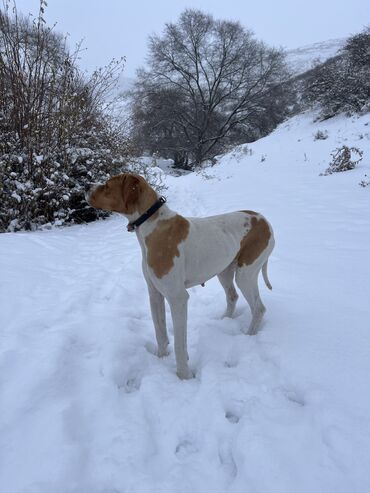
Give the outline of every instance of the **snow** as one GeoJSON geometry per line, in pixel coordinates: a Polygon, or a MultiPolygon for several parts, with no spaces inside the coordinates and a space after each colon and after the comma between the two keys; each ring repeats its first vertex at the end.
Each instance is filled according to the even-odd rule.
{"type": "MultiPolygon", "coordinates": [[[[114,493],[120,492],[205,493],[370,492],[369,460],[370,456],[370,305],[369,301],[370,189],[358,185],[370,168],[370,115],[354,118],[340,117],[316,124],[310,112],[283,123],[271,135],[220,158],[216,166],[179,177],[167,176],[169,206],[186,215],[209,215],[238,209],[253,209],[264,213],[274,227],[277,243],[269,264],[272,293],[260,281],[261,295],[268,311],[261,332],[251,338],[240,333],[251,317],[245,300],[239,299],[235,319],[221,319],[225,303],[223,291],[216,280],[190,290],[188,331],[190,364],[197,377],[185,382],[176,378],[173,349],[168,357],[159,360],[154,354],[154,335],[145,285],[141,272],[140,250],[134,235],[126,232],[125,221],[118,217],[84,226],[29,233],[12,233],[0,235],[0,335],[0,405],[0,490],[7,493],[114,493]],[[327,168],[332,150],[344,144],[361,148],[365,157],[355,170],[326,176],[318,176],[327,168]],[[318,129],[328,133],[327,140],[313,140],[318,129]]],[[[172,340],[172,322],[167,311],[168,325],[172,340]]]]}
{"type": "Polygon", "coordinates": [[[346,40],[345,38],[339,38],[335,39],[332,39],[300,47],[295,49],[287,50],[287,64],[294,75],[297,75],[313,68],[318,63],[323,63],[328,59],[338,54],[345,44],[346,40]]]}
{"type": "Polygon", "coordinates": [[[11,196],[16,199],[18,203],[20,203],[22,199],[21,198],[16,192],[12,192],[11,196]]]}

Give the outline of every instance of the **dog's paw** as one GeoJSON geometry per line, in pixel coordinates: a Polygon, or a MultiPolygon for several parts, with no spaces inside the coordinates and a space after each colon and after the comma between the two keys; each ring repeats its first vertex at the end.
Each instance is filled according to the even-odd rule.
{"type": "Polygon", "coordinates": [[[162,358],[168,356],[170,353],[168,347],[166,346],[167,347],[159,348],[159,346],[156,353],[159,358],[162,358]]]}
{"type": "Polygon", "coordinates": [[[195,375],[193,374],[191,370],[187,368],[188,369],[183,369],[179,370],[179,368],[176,373],[177,373],[177,375],[181,380],[185,380],[189,379],[194,378],[195,375]]]}

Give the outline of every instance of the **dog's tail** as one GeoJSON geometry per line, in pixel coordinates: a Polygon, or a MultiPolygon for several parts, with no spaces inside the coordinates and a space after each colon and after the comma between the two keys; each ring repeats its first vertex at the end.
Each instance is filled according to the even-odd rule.
{"type": "Polygon", "coordinates": [[[262,268],[262,273],[264,281],[267,287],[271,290],[272,290],[272,286],[268,278],[267,272],[268,258],[263,265],[262,268]]]}

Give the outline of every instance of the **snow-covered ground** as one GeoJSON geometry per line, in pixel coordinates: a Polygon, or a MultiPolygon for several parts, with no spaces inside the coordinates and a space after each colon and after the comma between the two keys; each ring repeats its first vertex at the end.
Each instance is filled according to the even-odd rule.
{"type": "Polygon", "coordinates": [[[240,333],[251,317],[246,302],[240,298],[235,319],[221,319],[225,304],[223,291],[216,280],[191,290],[188,329],[190,364],[197,377],[189,381],[177,380],[173,350],[164,360],[154,356],[154,336],[136,236],[126,232],[124,219],[117,217],[90,225],[31,233],[4,234],[0,236],[1,301],[0,310],[0,490],[4,493],[224,493],[366,493],[370,491],[370,214],[370,189],[357,185],[370,170],[370,116],[313,123],[312,113],[284,122],[272,135],[224,156],[215,167],[177,178],[167,177],[169,205],[186,215],[207,215],[242,209],[262,211],[275,227],[276,246],[268,267],[273,292],[260,285],[267,312],[261,333],[251,338],[240,333]],[[318,176],[327,166],[332,149],[343,144],[355,145],[364,151],[364,159],[356,170],[329,176],[318,176]],[[317,129],[329,132],[326,140],[313,140],[317,129]]]}

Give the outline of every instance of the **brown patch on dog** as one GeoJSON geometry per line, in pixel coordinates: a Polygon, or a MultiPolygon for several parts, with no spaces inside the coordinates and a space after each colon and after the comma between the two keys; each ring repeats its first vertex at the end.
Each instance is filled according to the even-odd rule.
{"type": "Polygon", "coordinates": [[[239,212],[241,212],[247,213],[247,214],[255,216],[259,214],[255,212],[250,210],[243,210],[239,212]]]}
{"type": "MultiPolygon", "coordinates": [[[[97,187],[90,196],[89,200],[89,204],[94,207],[106,210],[130,215],[136,212],[142,214],[156,202],[157,198],[156,192],[152,189],[145,179],[138,175],[125,173],[111,178],[103,185],[97,187]]],[[[156,218],[156,212],[150,219],[156,218]]]]}
{"type": "Polygon", "coordinates": [[[241,241],[241,246],[238,254],[236,258],[239,267],[252,264],[260,255],[267,246],[268,245],[271,234],[269,226],[266,220],[260,216],[259,220],[254,214],[251,219],[251,228],[241,241]]]}
{"type": "Polygon", "coordinates": [[[145,238],[145,242],[147,247],[147,260],[148,264],[153,270],[156,276],[160,278],[169,273],[174,265],[174,258],[180,256],[178,245],[187,238],[189,230],[189,223],[183,216],[178,215],[166,220],[160,220],[152,233],[145,238]]]}

